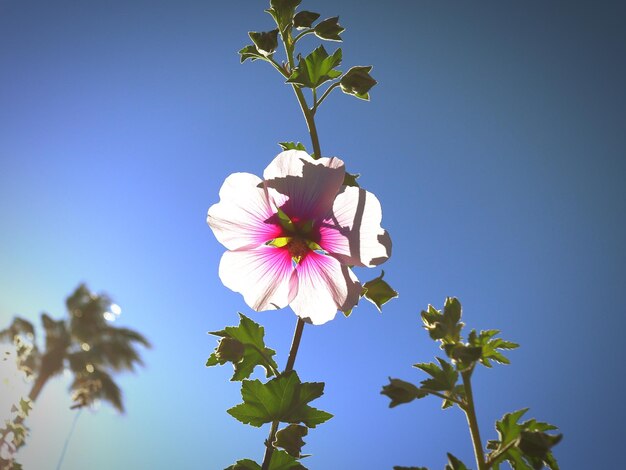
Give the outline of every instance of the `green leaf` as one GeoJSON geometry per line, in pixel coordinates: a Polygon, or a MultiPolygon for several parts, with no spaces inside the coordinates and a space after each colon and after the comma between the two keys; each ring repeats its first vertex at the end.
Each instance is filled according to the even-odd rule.
{"type": "Polygon", "coordinates": [[[21,416],[26,417],[27,417],[32,409],[32,401],[28,398],[20,398],[19,407],[19,412],[21,416]]]}
{"type": "Polygon", "coordinates": [[[298,29],[310,28],[315,21],[320,17],[320,14],[318,13],[307,11],[302,11],[297,13],[294,17],[293,22],[294,27],[298,29]]]}
{"type": "Polygon", "coordinates": [[[314,29],[315,35],[322,39],[332,41],[342,41],[340,35],[345,29],[338,23],[339,17],[332,17],[322,21],[316,25],[314,29]]]}
{"type": "Polygon", "coordinates": [[[232,362],[234,367],[234,374],[230,380],[235,381],[240,381],[249,377],[252,373],[255,367],[259,365],[265,368],[267,377],[274,375],[274,371],[279,368],[273,358],[275,351],[265,346],[264,339],[264,328],[247,317],[240,313],[240,324],[236,327],[227,327],[223,330],[209,333],[223,338],[216,349],[207,360],[206,366],[209,367],[228,362],[232,362]],[[240,352],[243,347],[243,353],[240,352]]]}
{"type": "Polygon", "coordinates": [[[302,383],[294,370],[273,379],[264,384],[258,380],[244,380],[242,384],[242,397],[245,402],[228,410],[229,414],[241,422],[257,427],[269,422],[276,421],[295,424],[302,423],[311,428],[315,427],[331,418],[331,414],[308,406],[308,403],[323,394],[324,383],[302,383]]]}
{"type": "Polygon", "coordinates": [[[457,298],[452,297],[448,297],[445,301],[443,313],[437,310],[430,304],[427,310],[421,312],[422,321],[429,334],[432,339],[441,341],[442,345],[449,344],[454,344],[460,342],[460,332],[464,325],[460,320],[462,313],[461,305],[457,298]]]}
{"type": "Polygon", "coordinates": [[[449,453],[447,453],[448,459],[448,463],[445,468],[445,470],[469,470],[467,466],[453,455],[449,453]]]}
{"type": "Polygon", "coordinates": [[[302,0],[271,0],[269,9],[265,11],[271,15],[278,26],[281,33],[285,33],[293,24],[295,10],[302,0]]]}
{"type": "Polygon", "coordinates": [[[444,349],[448,356],[457,367],[457,370],[462,371],[468,370],[481,358],[482,348],[473,346],[469,346],[462,343],[458,343],[456,344],[445,344],[444,349]]]}
{"type": "Polygon", "coordinates": [[[300,57],[298,65],[294,70],[286,83],[292,83],[304,87],[315,88],[327,81],[337,78],[341,75],[340,71],[333,69],[341,63],[342,57],[342,53],[341,49],[337,49],[330,57],[323,46],[320,46],[314,50],[305,58],[300,57]]]}
{"type": "Polygon", "coordinates": [[[344,178],[343,185],[346,186],[359,187],[357,180],[360,176],[360,174],[351,174],[347,172],[346,172],[344,176],[344,178]]]}
{"type": "MultiPolygon", "coordinates": [[[[432,363],[418,363],[413,366],[418,368],[430,375],[433,378],[422,380],[421,385],[426,389],[441,392],[446,396],[458,399],[458,391],[457,384],[459,373],[455,370],[453,366],[441,358],[437,358],[439,365],[432,363]]],[[[449,400],[444,400],[442,408],[447,408],[453,405],[453,402],[449,400]]]]}
{"type": "Polygon", "coordinates": [[[238,53],[240,54],[240,62],[242,63],[249,59],[252,61],[259,59],[266,60],[265,56],[258,51],[255,45],[247,45],[241,49],[238,53]]]}
{"type": "Polygon", "coordinates": [[[390,377],[390,384],[383,386],[381,394],[388,396],[391,400],[389,407],[392,408],[401,404],[409,403],[415,399],[420,399],[427,395],[427,393],[420,390],[418,387],[411,383],[398,379],[394,379],[390,377]]]}
{"type": "Polygon", "coordinates": [[[255,45],[258,52],[265,57],[271,56],[275,51],[278,45],[278,29],[267,32],[248,32],[249,36],[255,45]]]}
{"type": "Polygon", "coordinates": [[[270,463],[269,470],[308,470],[292,456],[285,452],[280,450],[274,450],[271,459],[270,463]]]}
{"type": "MultiPolygon", "coordinates": [[[[269,470],[308,470],[302,465],[296,459],[285,452],[278,450],[274,450],[270,461],[269,470]]],[[[262,466],[250,459],[243,459],[224,470],[261,470],[262,466]]]]}
{"type": "Polygon", "coordinates": [[[261,465],[250,459],[244,459],[238,461],[234,464],[226,468],[225,470],[261,470],[261,465]]]}
{"type": "Polygon", "coordinates": [[[291,142],[281,142],[278,144],[284,151],[289,150],[294,150],[292,149],[306,151],[306,148],[302,143],[298,142],[297,143],[291,142]]]}
{"type": "Polygon", "coordinates": [[[528,408],[505,414],[502,419],[496,422],[499,439],[488,441],[487,448],[493,451],[487,457],[493,461],[493,468],[497,470],[502,462],[507,461],[516,469],[527,470],[539,469],[545,466],[553,470],[558,470],[558,465],[550,449],[562,439],[562,434],[547,434],[546,431],[557,430],[555,426],[532,419],[519,423],[520,418],[528,411],[528,408]]]}
{"type": "Polygon", "coordinates": [[[383,280],[384,275],[384,271],[382,271],[380,276],[363,284],[363,291],[362,296],[374,304],[381,313],[382,311],[382,306],[392,299],[398,297],[398,292],[393,289],[387,282],[383,280]]]}
{"type": "Polygon", "coordinates": [[[344,93],[352,95],[360,99],[367,100],[369,101],[369,90],[378,83],[369,73],[373,66],[355,66],[348,70],[345,75],[341,78],[340,83],[341,88],[344,93]]]}
{"type": "Polygon", "coordinates": [[[519,347],[518,344],[498,338],[493,337],[501,332],[498,330],[490,330],[482,331],[478,335],[475,330],[472,330],[468,337],[469,344],[473,346],[481,348],[481,353],[480,362],[487,367],[492,367],[490,360],[492,360],[502,364],[509,364],[510,362],[499,350],[510,350],[519,347]]]}
{"type": "Polygon", "coordinates": [[[276,433],[276,437],[273,446],[276,448],[282,448],[290,455],[296,458],[301,458],[301,450],[305,443],[302,438],[308,434],[308,428],[298,424],[291,424],[276,433]]]}

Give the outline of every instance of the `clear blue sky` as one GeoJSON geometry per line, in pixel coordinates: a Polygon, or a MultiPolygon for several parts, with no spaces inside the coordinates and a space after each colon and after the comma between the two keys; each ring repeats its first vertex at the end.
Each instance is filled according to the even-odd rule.
{"type": "MultiPolygon", "coordinates": [[[[619,360],[623,357],[626,215],[626,50],[625,7],[617,2],[453,2],[304,0],[303,7],[330,16],[339,14],[344,25],[344,67],[373,64],[378,83],[368,104],[336,92],[317,115],[323,154],[343,157],[350,172],[362,173],[361,184],[378,195],[394,245],[393,257],[384,267],[387,279],[401,294],[381,315],[368,303],[356,308],[353,317],[306,329],[296,365],[302,380],[327,382],[319,406],[336,416],[306,437],[309,469],[391,469],[393,465],[443,467],[447,450],[471,464],[474,460],[464,418],[458,410],[439,411],[439,401],[428,399],[390,410],[379,392],[389,375],[417,382],[422,375],[410,365],[431,360],[438,351],[420,327],[419,311],[429,303],[440,307],[446,295],[458,296],[465,307],[465,322],[476,328],[497,328],[522,348],[510,354],[512,366],[477,371],[474,382],[483,439],[494,438],[493,421],[505,412],[529,406],[532,415],[559,425],[566,437],[554,451],[564,469],[610,468],[622,441],[625,408],[617,401],[626,392],[619,360]]],[[[224,411],[240,401],[238,384],[228,382],[230,367],[206,369],[203,364],[216,343],[205,333],[237,322],[237,310],[264,324],[268,342],[284,365],[296,316],[290,311],[254,313],[218,280],[217,265],[223,250],[204,221],[225,177],[236,170],[260,174],[284,140],[308,141],[307,131],[292,92],[266,63],[240,64],[236,51],[248,42],[246,31],[272,29],[265,2],[141,1],[78,2],[0,0],[0,325],[6,325],[15,314],[36,320],[42,311],[64,316],[64,298],[82,281],[94,290],[107,292],[123,307],[120,323],[142,331],[154,344],[140,373],[121,378],[128,413],[120,417],[107,407],[81,416],[68,450],[63,470],[157,469],[222,469],[241,457],[260,459],[267,430],[243,426],[224,411]]],[[[73,418],[64,378],[46,387],[32,419],[32,435],[22,459],[28,470],[54,469],[73,418]]],[[[357,272],[363,281],[379,274],[373,270],[357,272]]],[[[303,40],[305,53],[318,43],[303,40]]]]}

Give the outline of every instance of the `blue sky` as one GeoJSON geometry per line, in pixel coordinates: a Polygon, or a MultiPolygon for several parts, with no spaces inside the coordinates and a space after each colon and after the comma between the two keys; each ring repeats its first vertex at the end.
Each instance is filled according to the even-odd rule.
{"type": "MultiPolygon", "coordinates": [[[[410,365],[431,360],[439,352],[420,327],[419,310],[454,294],[463,302],[466,324],[477,329],[497,328],[522,347],[510,355],[512,366],[478,371],[473,379],[483,439],[494,438],[493,421],[506,412],[529,406],[531,415],[558,425],[566,436],[555,452],[563,468],[609,468],[621,440],[624,382],[617,362],[623,354],[625,255],[626,31],[623,27],[624,7],[616,2],[479,2],[353,1],[305,0],[302,8],[341,18],[344,27],[344,67],[374,64],[373,76],[379,81],[369,104],[335,92],[325,103],[317,117],[323,154],[340,158],[383,203],[383,223],[394,239],[393,257],[384,266],[387,280],[401,293],[381,314],[364,303],[348,318],[305,329],[296,367],[303,381],[326,381],[326,392],[317,405],[336,416],[306,436],[309,469],[389,469],[396,465],[444,466],[446,450],[473,464],[472,450],[463,415],[457,410],[442,412],[436,399],[424,400],[390,410],[379,392],[389,375],[418,382],[422,375],[410,365]]],[[[216,342],[205,333],[236,323],[239,310],[265,326],[267,342],[285,363],[295,319],[292,311],[254,313],[218,280],[217,267],[223,250],[204,221],[225,177],[236,170],[260,174],[286,139],[309,143],[305,125],[292,92],[266,63],[240,64],[236,51],[248,42],[247,31],[272,29],[265,2],[137,1],[84,2],[0,0],[0,325],[6,325],[17,314],[36,321],[41,312],[64,316],[64,299],[80,282],[111,295],[124,310],[118,322],[143,332],[155,345],[145,353],[146,369],[121,378],[128,413],[121,417],[108,407],[80,415],[62,469],[221,469],[241,458],[261,459],[266,430],[241,425],[224,411],[240,401],[238,384],[229,382],[231,368],[207,369],[203,365],[216,342]]],[[[31,419],[32,435],[21,459],[28,470],[55,468],[73,418],[64,377],[47,385],[31,419]]],[[[363,281],[377,276],[378,269],[357,271],[363,281]]],[[[318,45],[302,40],[304,53],[318,45]]]]}

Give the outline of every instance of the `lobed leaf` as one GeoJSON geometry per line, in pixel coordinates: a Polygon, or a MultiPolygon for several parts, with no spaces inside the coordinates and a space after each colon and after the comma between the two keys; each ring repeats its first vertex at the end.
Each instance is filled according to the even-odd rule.
{"type": "Polygon", "coordinates": [[[249,377],[256,366],[261,366],[265,369],[267,377],[271,377],[278,366],[273,358],[275,351],[265,346],[264,339],[264,328],[247,317],[240,313],[240,324],[236,327],[227,327],[223,330],[209,333],[223,338],[216,349],[210,356],[206,363],[207,367],[222,365],[230,361],[234,367],[234,373],[230,381],[240,381],[249,377]]]}
{"type": "Polygon", "coordinates": [[[262,56],[267,57],[271,56],[275,51],[278,46],[278,29],[267,32],[248,32],[249,36],[255,45],[257,50],[262,56]]]}
{"type": "Polygon", "coordinates": [[[421,312],[422,321],[430,336],[434,340],[441,341],[442,345],[449,344],[454,344],[460,342],[460,332],[464,325],[460,320],[462,313],[461,303],[455,297],[449,297],[445,300],[443,312],[437,310],[430,304],[427,310],[421,312]]]}
{"type": "Polygon", "coordinates": [[[555,426],[532,419],[519,423],[520,418],[528,411],[528,408],[505,414],[502,419],[496,422],[496,429],[500,439],[488,441],[487,448],[493,451],[487,457],[492,464],[492,468],[498,470],[501,463],[507,461],[517,470],[530,470],[539,469],[545,466],[553,470],[558,470],[558,464],[551,452],[551,448],[560,442],[562,434],[547,434],[546,431],[557,430],[555,426]]]}
{"type": "Polygon", "coordinates": [[[324,383],[301,383],[295,370],[274,378],[265,384],[257,380],[243,380],[241,392],[244,402],[228,410],[229,414],[241,422],[257,427],[269,422],[276,421],[295,424],[302,423],[308,427],[313,428],[331,418],[331,414],[309,406],[308,403],[323,394],[324,383]]]}
{"type": "Polygon", "coordinates": [[[240,62],[242,63],[249,59],[252,61],[259,59],[266,59],[264,55],[257,49],[255,45],[247,45],[242,48],[238,53],[240,54],[240,62]]]}
{"type": "Polygon", "coordinates": [[[371,66],[356,66],[349,69],[340,80],[340,85],[343,92],[354,96],[360,99],[369,101],[369,90],[378,83],[369,73],[373,67],[371,66]]]}
{"type": "MultiPolygon", "coordinates": [[[[451,364],[440,358],[437,358],[439,365],[432,363],[418,363],[413,366],[418,368],[430,375],[433,378],[422,380],[421,385],[426,389],[441,392],[445,395],[453,398],[458,397],[460,388],[456,386],[458,379],[459,373],[451,364]]],[[[443,400],[442,408],[447,408],[453,405],[453,402],[449,400],[443,400]]]]}
{"type": "Polygon", "coordinates": [[[381,394],[388,396],[391,400],[389,407],[392,408],[401,404],[409,403],[415,399],[420,399],[427,395],[427,393],[420,390],[418,387],[411,383],[398,379],[394,379],[390,377],[389,379],[390,383],[384,386],[381,392],[381,394]]]}
{"type": "MultiPolygon", "coordinates": [[[[283,451],[278,450],[274,450],[270,461],[269,470],[308,470],[293,457],[283,451]]],[[[254,461],[249,459],[245,459],[239,461],[235,464],[225,469],[226,470],[261,470],[261,465],[254,461]]]]}
{"type": "Polygon", "coordinates": [[[305,443],[302,438],[308,434],[308,427],[297,424],[291,424],[276,433],[276,437],[273,443],[274,448],[283,448],[290,456],[297,458],[302,458],[301,450],[305,443]]]}
{"type": "Polygon", "coordinates": [[[342,41],[340,35],[345,29],[338,23],[339,17],[332,17],[322,21],[315,26],[314,31],[315,35],[322,39],[332,41],[342,41]]]}
{"type": "Polygon", "coordinates": [[[278,26],[281,34],[285,33],[293,24],[295,10],[302,0],[270,0],[270,8],[265,11],[271,15],[278,26]]]}
{"type": "Polygon", "coordinates": [[[363,284],[363,291],[361,295],[374,304],[381,313],[382,311],[382,306],[392,299],[398,297],[398,292],[393,289],[387,282],[383,280],[384,275],[384,271],[381,271],[381,275],[378,277],[363,284]]]}
{"type": "Polygon", "coordinates": [[[307,11],[300,11],[294,16],[293,21],[293,26],[298,29],[310,28],[315,21],[320,17],[320,14],[318,13],[307,11]]]}
{"type": "Polygon", "coordinates": [[[500,338],[494,338],[501,331],[493,329],[494,330],[485,330],[477,334],[475,330],[472,330],[468,336],[469,345],[481,348],[481,353],[480,362],[485,366],[490,368],[492,367],[491,360],[503,364],[508,364],[511,362],[498,350],[510,350],[519,347],[519,344],[504,340],[500,338]]]}
{"type": "Polygon", "coordinates": [[[342,73],[334,68],[341,64],[342,57],[342,53],[341,49],[337,49],[330,57],[324,47],[321,45],[304,58],[300,57],[299,63],[287,80],[287,83],[291,83],[303,87],[316,88],[328,80],[332,80],[338,78],[342,73]]]}

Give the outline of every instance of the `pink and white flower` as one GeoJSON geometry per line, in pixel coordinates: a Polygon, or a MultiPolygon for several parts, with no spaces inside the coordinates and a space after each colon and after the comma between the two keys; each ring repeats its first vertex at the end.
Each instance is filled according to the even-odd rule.
{"type": "Polygon", "coordinates": [[[322,324],[334,318],[338,310],[348,311],[358,303],[362,287],[350,267],[355,266],[373,267],[387,261],[391,252],[391,241],[387,232],[381,228],[382,213],[380,203],[374,195],[360,188],[343,185],[345,170],[343,161],[337,158],[322,158],[315,160],[304,151],[288,150],[279,154],[264,171],[263,179],[248,173],[234,173],[226,179],[220,190],[220,201],[209,208],[207,221],[219,242],[229,250],[221,257],[218,274],[226,287],[242,294],[246,303],[256,311],[284,308],[289,305],[299,317],[314,324],[322,324]]]}

